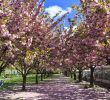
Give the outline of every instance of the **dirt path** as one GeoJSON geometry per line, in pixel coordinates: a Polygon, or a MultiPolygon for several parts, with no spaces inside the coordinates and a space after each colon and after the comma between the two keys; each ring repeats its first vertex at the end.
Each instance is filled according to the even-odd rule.
{"type": "Polygon", "coordinates": [[[84,89],[82,85],[78,85],[74,83],[71,83],[68,78],[64,77],[61,76],[61,77],[53,79],[52,81],[47,82],[43,84],[28,86],[27,85],[27,90],[28,91],[24,92],[19,91],[19,89],[19,87],[17,87],[18,90],[8,91],[1,91],[0,94],[0,100],[110,100],[110,91],[109,93],[106,89],[100,88],[92,89],[88,88],[90,89],[84,89]]]}

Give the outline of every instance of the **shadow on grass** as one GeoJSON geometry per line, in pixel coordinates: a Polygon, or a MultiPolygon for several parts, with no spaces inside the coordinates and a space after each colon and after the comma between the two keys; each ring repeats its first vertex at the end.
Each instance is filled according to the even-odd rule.
{"type": "Polygon", "coordinates": [[[47,80],[49,79],[44,80],[43,84],[41,83],[38,85],[28,85],[27,87],[27,91],[23,92],[19,91],[20,90],[12,91],[7,91],[0,93],[1,96],[4,97],[2,96],[9,98],[7,99],[0,99],[3,100],[37,100],[35,99],[40,100],[110,100],[110,95],[109,97],[110,93],[108,91],[99,89],[91,89],[93,88],[86,89],[82,88],[82,86],[78,84],[74,83],[70,83],[72,82],[68,81],[68,78],[62,77],[54,79],[50,80],[52,79],[47,80]],[[23,97],[25,98],[27,99],[23,99],[23,97]]]}
{"type": "MultiPolygon", "coordinates": [[[[15,89],[16,86],[22,86],[22,77],[20,76],[14,76],[10,78],[5,78],[4,80],[4,84],[1,88],[0,86],[0,90],[11,90],[15,89]]],[[[29,75],[28,74],[26,83],[27,87],[29,85],[36,85],[35,81],[36,79],[35,80],[35,75],[29,75]]],[[[58,75],[53,75],[50,77],[45,78],[42,82],[40,79],[40,75],[38,75],[38,77],[39,81],[38,79],[39,83],[37,84],[45,84],[45,83],[50,81],[54,78],[56,78],[60,76],[58,75]]]]}

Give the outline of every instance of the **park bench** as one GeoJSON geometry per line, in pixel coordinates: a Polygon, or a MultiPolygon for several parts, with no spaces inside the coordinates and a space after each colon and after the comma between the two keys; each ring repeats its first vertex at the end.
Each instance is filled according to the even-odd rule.
{"type": "Polygon", "coordinates": [[[0,87],[3,86],[4,83],[3,80],[0,80],[0,87]]]}

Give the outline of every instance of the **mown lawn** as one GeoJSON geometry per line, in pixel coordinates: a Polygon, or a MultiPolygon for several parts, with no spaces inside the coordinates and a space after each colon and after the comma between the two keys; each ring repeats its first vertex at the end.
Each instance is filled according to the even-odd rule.
{"type": "MultiPolygon", "coordinates": [[[[1,75],[0,80],[3,80],[4,82],[4,84],[1,88],[0,86],[0,90],[4,89],[2,90],[6,89],[10,89],[16,85],[21,85],[22,83],[22,76],[20,75],[8,75],[7,78],[6,78],[2,76],[1,75]]],[[[27,84],[34,83],[35,83],[35,75],[28,75],[27,78],[27,84]]],[[[40,78],[40,75],[39,76],[40,78]]]]}
{"type": "MultiPolygon", "coordinates": [[[[13,88],[17,85],[22,85],[22,76],[20,75],[8,75],[7,78],[6,78],[2,76],[0,76],[0,80],[3,80],[4,82],[4,84],[1,88],[0,86],[0,90],[8,90],[13,88]]],[[[35,79],[36,81],[35,77],[36,79],[35,74],[31,74],[27,76],[27,84],[35,84],[35,79]]],[[[53,78],[58,76],[59,75],[54,75],[45,79],[42,81],[40,81],[40,74],[38,75],[39,83],[45,82],[52,79],[53,78]]]]}

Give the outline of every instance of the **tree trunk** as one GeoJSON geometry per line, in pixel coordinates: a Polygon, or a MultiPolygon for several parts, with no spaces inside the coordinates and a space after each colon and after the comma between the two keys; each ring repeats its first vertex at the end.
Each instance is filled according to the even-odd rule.
{"type": "Polygon", "coordinates": [[[68,72],[66,71],[65,70],[64,74],[67,78],[68,76],[68,72]]]}
{"type": "Polygon", "coordinates": [[[49,72],[47,70],[46,74],[46,78],[50,77],[49,76],[49,72]]]}
{"type": "Polygon", "coordinates": [[[73,75],[71,70],[70,73],[72,79],[73,77],[73,75]]]}
{"type": "Polygon", "coordinates": [[[46,70],[44,70],[44,80],[46,78],[47,74],[46,70]]]}
{"type": "MultiPolygon", "coordinates": [[[[0,74],[5,70],[2,68],[0,68],[0,74]]],[[[0,65],[0,67],[1,67],[1,66],[0,65]]]]}
{"type": "Polygon", "coordinates": [[[106,57],[107,65],[110,65],[110,57],[109,59],[108,54],[106,57]]]}
{"type": "Polygon", "coordinates": [[[74,71],[73,75],[74,73],[74,80],[76,80],[76,71],[74,71]]]}
{"type": "Polygon", "coordinates": [[[0,77],[2,73],[2,72],[1,68],[0,71],[0,77]]]}
{"type": "Polygon", "coordinates": [[[78,78],[79,82],[82,82],[82,69],[80,69],[79,72],[78,78]]]}
{"type": "Polygon", "coordinates": [[[22,77],[23,78],[22,89],[23,91],[26,90],[26,75],[23,74],[22,77]]]}
{"type": "Polygon", "coordinates": [[[38,71],[36,71],[36,84],[38,84],[38,71]]]}
{"type": "Polygon", "coordinates": [[[94,85],[94,67],[92,65],[90,68],[90,87],[93,87],[94,85]]]}
{"type": "Polygon", "coordinates": [[[41,81],[43,81],[43,73],[41,71],[41,81]]]}

